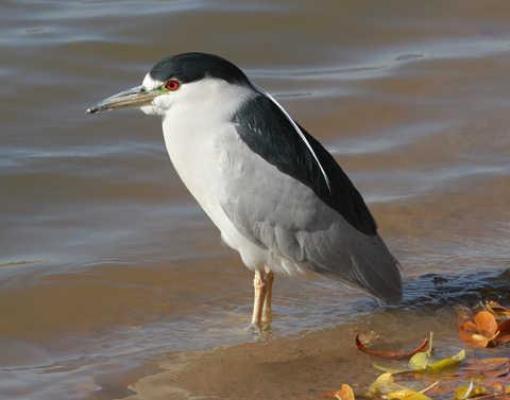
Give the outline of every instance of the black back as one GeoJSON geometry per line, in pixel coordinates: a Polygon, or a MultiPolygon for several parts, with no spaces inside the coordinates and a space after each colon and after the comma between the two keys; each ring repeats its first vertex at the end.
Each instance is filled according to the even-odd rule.
{"type": "Polygon", "coordinates": [[[245,103],[233,117],[238,132],[242,140],[247,144],[250,149],[258,154],[282,172],[291,176],[312,189],[321,200],[342,215],[344,219],[359,231],[368,235],[375,235],[377,231],[376,224],[362,197],[333,157],[322,145],[300,126],[300,128],[316,154],[329,179],[330,189],[327,185],[321,170],[315,159],[286,116],[271,99],[261,93],[245,103]]]}
{"type": "Polygon", "coordinates": [[[218,56],[204,53],[192,52],[194,53],[186,53],[168,57],[163,59],[153,66],[150,72],[150,76],[154,79],[164,82],[171,78],[175,78],[184,83],[187,83],[199,80],[207,76],[222,79],[230,83],[252,87],[251,84],[242,70],[230,62],[218,56]]]}

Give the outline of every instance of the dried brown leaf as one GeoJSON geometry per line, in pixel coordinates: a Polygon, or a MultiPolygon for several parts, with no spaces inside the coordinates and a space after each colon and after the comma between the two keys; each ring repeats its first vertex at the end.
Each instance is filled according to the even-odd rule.
{"type": "Polygon", "coordinates": [[[401,350],[382,350],[374,349],[365,345],[361,340],[358,333],[355,338],[355,343],[357,348],[361,351],[372,356],[374,356],[386,359],[391,359],[396,360],[407,359],[411,357],[415,354],[428,348],[429,340],[428,336],[424,338],[422,342],[417,346],[413,349],[409,351],[401,350]]]}
{"type": "Polygon", "coordinates": [[[510,335],[510,319],[506,320],[505,320],[499,323],[498,326],[497,330],[499,331],[499,335],[503,336],[506,335],[510,335]]]}
{"type": "Polygon", "coordinates": [[[508,335],[500,335],[496,337],[495,341],[497,345],[503,345],[509,343],[510,343],[510,334],[506,334],[508,335]]]}

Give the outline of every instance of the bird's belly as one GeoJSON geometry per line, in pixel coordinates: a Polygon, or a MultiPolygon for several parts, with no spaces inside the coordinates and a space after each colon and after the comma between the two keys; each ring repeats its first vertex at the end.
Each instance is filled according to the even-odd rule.
{"type": "MultiPolygon", "coordinates": [[[[229,153],[237,151],[228,147],[234,139],[230,130],[227,126],[224,131],[208,135],[200,132],[175,130],[165,131],[165,142],[172,164],[182,181],[204,211],[221,232],[222,240],[230,247],[239,252],[245,265],[251,269],[256,269],[263,265],[267,258],[267,250],[260,247],[241,234],[228,217],[221,206],[220,201],[224,193],[226,180],[229,179],[229,173],[225,166],[229,153]]],[[[238,164],[239,169],[243,167],[238,164]]]]}

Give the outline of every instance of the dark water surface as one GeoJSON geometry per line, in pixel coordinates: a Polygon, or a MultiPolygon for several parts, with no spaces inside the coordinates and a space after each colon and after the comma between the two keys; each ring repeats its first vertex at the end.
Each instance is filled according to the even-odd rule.
{"type": "MultiPolygon", "coordinates": [[[[204,51],[221,54],[246,69],[255,82],[275,94],[294,116],[330,149],[358,186],[376,216],[383,236],[402,264],[407,281],[406,305],[432,298],[424,274],[468,275],[461,285],[477,287],[510,266],[510,4],[506,1],[282,1],[64,1],[4,0],[0,5],[0,120],[0,399],[45,399],[119,398],[128,394],[127,384],[148,372],[147,365],[170,352],[185,358],[191,351],[256,341],[245,329],[251,307],[251,277],[235,255],[219,243],[219,235],[183,187],[170,164],[163,145],[160,121],[132,110],[89,117],[83,110],[99,99],[139,83],[152,64],[164,56],[187,51],[204,51]]],[[[276,281],[274,335],[281,349],[310,345],[306,336],[297,344],[287,337],[309,330],[315,331],[310,339],[325,344],[336,331],[348,352],[358,312],[380,327],[412,320],[414,331],[429,330],[435,311],[418,320],[406,311],[376,312],[374,301],[325,280],[283,278],[276,281]],[[337,327],[323,335],[315,330],[326,326],[337,327]]],[[[226,362],[246,378],[255,371],[239,369],[234,349],[224,353],[226,362]]],[[[233,392],[197,383],[201,394],[215,393],[222,398],[233,392]]],[[[313,368],[330,365],[319,357],[313,368]]],[[[190,398],[194,388],[189,385],[182,398],[190,398]]],[[[222,380],[212,373],[208,382],[222,380]]],[[[305,370],[309,364],[290,365],[305,370]]],[[[251,398],[240,390],[240,398],[251,398]]]]}

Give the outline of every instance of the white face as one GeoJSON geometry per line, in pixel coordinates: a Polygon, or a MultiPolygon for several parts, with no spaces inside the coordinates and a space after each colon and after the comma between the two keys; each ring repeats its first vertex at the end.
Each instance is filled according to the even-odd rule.
{"type": "MultiPolygon", "coordinates": [[[[154,99],[150,105],[141,106],[140,108],[145,114],[150,115],[164,115],[164,110],[168,107],[160,107],[166,104],[157,105],[155,101],[157,99],[163,99],[157,102],[166,103],[170,101],[169,94],[162,94],[154,99]]],[[[142,83],[142,87],[147,91],[151,91],[163,86],[166,82],[155,80],[149,75],[151,74],[146,74],[144,78],[142,83]]]]}
{"type": "Polygon", "coordinates": [[[161,90],[161,94],[154,98],[150,105],[145,105],[140,107],[144,114],[165,116],[172,108],[191,109],[198,111],[205,106],[207,108],[212,106],[226,111],[238,105],[252,92],[248,89],[240,86],[230,84],[220,79],[206,77],[198,81],[187,83],[182,83],[175,79],[170,79],[165,82],[155,80],[147,73],[142,83],[142,87],[147,91],[151,91],[161,88],[172,88],[169,90],[161,90]],[[169,82],[174,81],[173,87],[169,82]]]}

